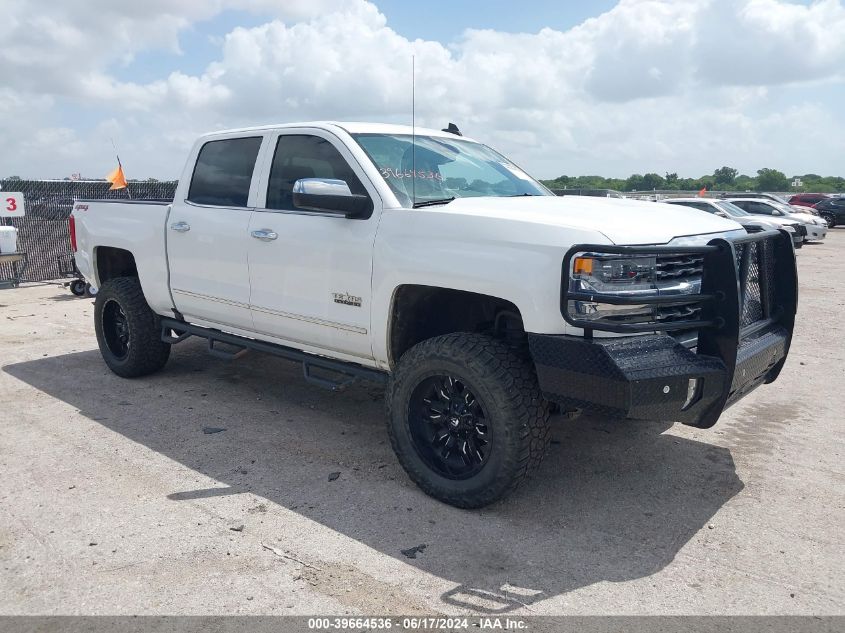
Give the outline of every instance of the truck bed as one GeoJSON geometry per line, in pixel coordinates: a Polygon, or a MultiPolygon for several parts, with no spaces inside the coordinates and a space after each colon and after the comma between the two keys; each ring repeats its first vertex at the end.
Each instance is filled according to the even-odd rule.
{"type": "Polygon", "coordinates": [[[85,278],[99,286],[99,268],[111,249],[121,249],[132,253],[145,296],[153,311],[169,313],[173,305],[169,290],[166,248],[167,233],[166,224],[172,200],[126,200],[122,199],[104,200],[79,199],[75,201],[72,215],[74,219],[77,244],[76,260],[78,268],[85,278]]]}

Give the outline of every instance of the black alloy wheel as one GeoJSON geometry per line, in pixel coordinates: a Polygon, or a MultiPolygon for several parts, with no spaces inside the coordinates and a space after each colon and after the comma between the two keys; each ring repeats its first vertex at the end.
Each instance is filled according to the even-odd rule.
{"type": "Polygon", "coordinates": [[[493,449],[492,432],[484,407],[470,387],[461,379],[451,375],[434,375],[422,381],[415,389],[410,399],[408,420],[412,442],[419,457],[433,470],[443,477],[454,480],[470,478],[480,472],[488,462],[493,449]]]}
{"type": "Polygon", "coordinates": [[[109,350],[117,360],[124,360],[128,356],[130,348],[130,328],[128,319],[120,304],[113,300],[108,300],[103,307],[102,316],[102,328],[104,339],[109,350]]]}

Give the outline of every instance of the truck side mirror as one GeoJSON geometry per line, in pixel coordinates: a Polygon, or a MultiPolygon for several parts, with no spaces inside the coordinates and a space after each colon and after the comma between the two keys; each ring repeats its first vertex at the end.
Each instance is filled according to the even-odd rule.
{"type": "Polygon", "coordinates": [[[345,181],[337,179],[313,178],[298,179],[294,184],[292,192],[294,206],[300,209],[340,215],[349,218],[368,218],[372,210],[372,203],[367,195],[353,194],[345,181]]]}

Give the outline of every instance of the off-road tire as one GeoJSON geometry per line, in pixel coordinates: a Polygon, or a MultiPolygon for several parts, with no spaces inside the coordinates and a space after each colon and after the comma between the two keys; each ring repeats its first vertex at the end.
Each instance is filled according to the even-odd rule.
{"type": "Polygon", "coordinates": [[[116,374],[125,378],[139,377],[156,372],[163,368],[168,359],[171,346],[161,340],[161,326],[159,316],[154,313],[146,302],[138,279],[134,277],[119,277],[107,281],[99,288],[95,298],[94,308],[95,330],[98,344],[105,363],[116,374]],[[106,339],[105,331],[110,326],[104,323],[105,307],[110,303],[116,303],[125,315],[128,328],[128,349],[123,357],[118,356],[110,349],[106,339]]]}
{"type": "Polygon", "coordinates": [[[542,398],[534,368],[527,353],[518,351],[504,342],[485,335],[469,333],[454,333],[423,341],[406,352],[398,362],[388,384],[386,399],[389,437],[399,461],[410,477],[424,492],[448,504],[462,508],[479,508],[499,500],[517,488],[540,465],[549,444],[549,403],[542,398]],[[493,445],[489,460],[479,472],[469,478],[456,480],[442,476],[427,465],[418,452],[411,435],[409,418],[412,393],[423,380],[443,373],[454,376],[471,389],[488,412],[487,423],[492,426],[493,445]]]}

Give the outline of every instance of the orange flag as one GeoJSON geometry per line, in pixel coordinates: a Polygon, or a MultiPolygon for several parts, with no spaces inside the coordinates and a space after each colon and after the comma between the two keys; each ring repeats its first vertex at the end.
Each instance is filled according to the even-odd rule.
{"type": "Polygon", "coordinates": [[[106,176],[106,180],[112,183],[110,190],[113,190],[127,188],[127,183],[122,167],[119,162],[118,167],[108,175],[106,176]]]}
{"type": "Polygon", "coordinates": [[[704,197],[707,191],[706,187],[705,185],[698,193],[698,197],[704,197]]]}

